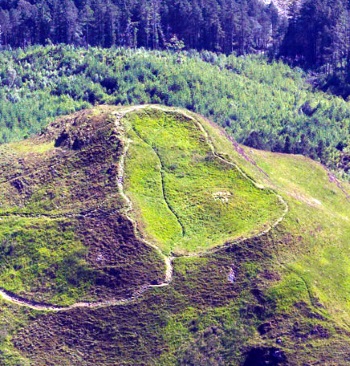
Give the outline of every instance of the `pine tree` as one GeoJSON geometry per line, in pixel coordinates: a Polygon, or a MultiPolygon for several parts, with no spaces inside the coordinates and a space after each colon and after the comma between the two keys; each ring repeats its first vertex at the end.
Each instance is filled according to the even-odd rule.
{"type": "Polygon", "coordinates": [[[79,21],[80,27],[82,31],[82,35],[83,43],[86,45],[90,44],[91,31],[93,23],[94,17],[94,13],[91,7],[91,1],[87,0],[83,5],[80,11],[79,12],[79,21]]]}

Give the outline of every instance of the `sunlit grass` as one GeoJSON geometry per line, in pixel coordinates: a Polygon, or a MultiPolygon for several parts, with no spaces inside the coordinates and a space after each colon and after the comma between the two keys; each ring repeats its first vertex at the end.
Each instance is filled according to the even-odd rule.
{"type": "MultiPolygon", "coordinates": [[[[0,286],[19,294],[24,294],[36,290],[44,293],[46,297],[51,294],[51,299],[54,303],[69,304],[76,302],[86,291],[90,286],[90,282],[93,278],[93,272],[85,261],[87,250],[75,237],[73,226],[68,226],[61,220],[55,220],[40,218],[2,218],[0,222],[0,286]]],[[[41,296],[37,294],[36,300],[40,300],[41,296]]]]}
{"type": "Polygon", "coordinates": [[[128,125],[128,136],[132,141],[126,158],[126,192],[133,200],[139,225],[146,236],[154,240],[165,252],[188,253],[204,250],[223,244],[227,241],[257,233],[273,223],[282,210],[277,198],[272,192],[259,189],[238,171],[236,167],[219,159],[213,153],[200,126],[194,121],[182,115],[150,110],[134,113],[127,117],[128,125]]]}

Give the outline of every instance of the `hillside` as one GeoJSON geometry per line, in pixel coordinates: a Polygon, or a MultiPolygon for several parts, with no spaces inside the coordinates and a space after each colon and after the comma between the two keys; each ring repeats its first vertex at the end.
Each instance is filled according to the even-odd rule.
{"type": "Polygon", "coordinates": [[[335,171],[346,176],[350,171],[349,145],[350,107],[343,99],[312,91],[301,69],[293,69],[279,62],[269,64],[264,57],[242,57],[219,55],[205,51],[200,53],[192,51],[182,53],[123,49],[77,48],[70,46],[60,46],[35,47],[0,53],[0,125],[1,129],[0,143],[20,140],[40,131],[56,117],[99,104],[126,105],[156,103],[185,108],[203,115],[219,124],[239,142],[255,148],[279,152],[302,154],[322,162],[335,171]]]}
{"type": "Polygon", "coordinates": [[[1,258],[0,279],[1,310],[0,317],[1,333],[0,364],[5,365],[257,365],[346,364],[349,357],[349,286],[348,282],[350,185],[340,181],[320,164],[302,156],[271,153],[244,147],[231,140],[223,130],[204,118],[185,110],[158,106],[114,107],[102,106],[55,120],[41,135],[1,146],[1,258]]]}

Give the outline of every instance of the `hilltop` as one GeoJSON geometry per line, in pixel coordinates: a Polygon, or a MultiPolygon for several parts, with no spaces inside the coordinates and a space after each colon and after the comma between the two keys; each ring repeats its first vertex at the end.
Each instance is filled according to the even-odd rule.
{"type": "Polygon", "coordinates": [[[320,164],[302,156],[271,153],[244,147],[228,137],[223,130],[199,115],[177,108],[146,106],[124,107],[102,106],[57,119],[41,134],[21,142],[1,145],[1,266],[0,270],[2,338],[0,360],[3,365],[254,365],[264,362],[272,364],[345,364],[349,356],[349,286],[348,282],[350,185],[339,180],[320,164]]]}

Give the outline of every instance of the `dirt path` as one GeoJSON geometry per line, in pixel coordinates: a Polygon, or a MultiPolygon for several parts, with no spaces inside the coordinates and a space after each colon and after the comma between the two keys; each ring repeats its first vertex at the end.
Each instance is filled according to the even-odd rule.
{"type": "MultiPolygon", "coordinates": [[[[129,214],[133,208],[131,201],[124,191],[123,181],[124,175],[125,158],[131,142],[129,139],[124,139],[124,149],[118,167],[118,188],[120,194],[126,202],[125,216],[132,222],[135,234],[138,237],[148,246],[156,250],[163,259],[165,264],[165,268],[164,279],[162,283],[156,285],[146,284],[134,292],[131,297],[120,299],[114,299],[98,302],[79,302],[69,306],[60,306],[36,302],[21,297],[0,287],[0,296],[7,301],[25,307],[40,311],[44,311],[59,312],[72,310],[78,308],[89,308],[93,309],[112,306],[125,305],[135,301],[140,298],[143,293],[149,289],[165,287],[169,285],[173,278],[173,257],[166,256],[159,247],[148,241],[140,237],[136,222],[129,214]]],[[[285,209],[282,214],[277,220],[264,230],[257,234],[235,240],[229,243],[219,246],[207,251],[178,257],[178,258],[191,257],[198,257],[214,253],[225,248],[230,247],[250,239],[258,238],[268,233],[280,223],[289,211],[288,203],[281,196],[274,192],[285,209]]],[[[225,163],[234,167],[247,179],[253,183],[257,188],[262,190],[266,189],[258,184],[244,173],[236,164],[225,159],[217,153],[208,133],[200,122],[190,115],[182,111],[183,115],[195,122],[199,127],[212,151],[213,155],[225,163]]],[[[152,108],[170,113],[177,113],[177,111],[157,106],[144,105],[142,106],[135,106],[111,113],[116,117],[115,125],[118,131],[124,132],[122,122],[122,118],[127,114],[145,108],[152,108]]]]}

